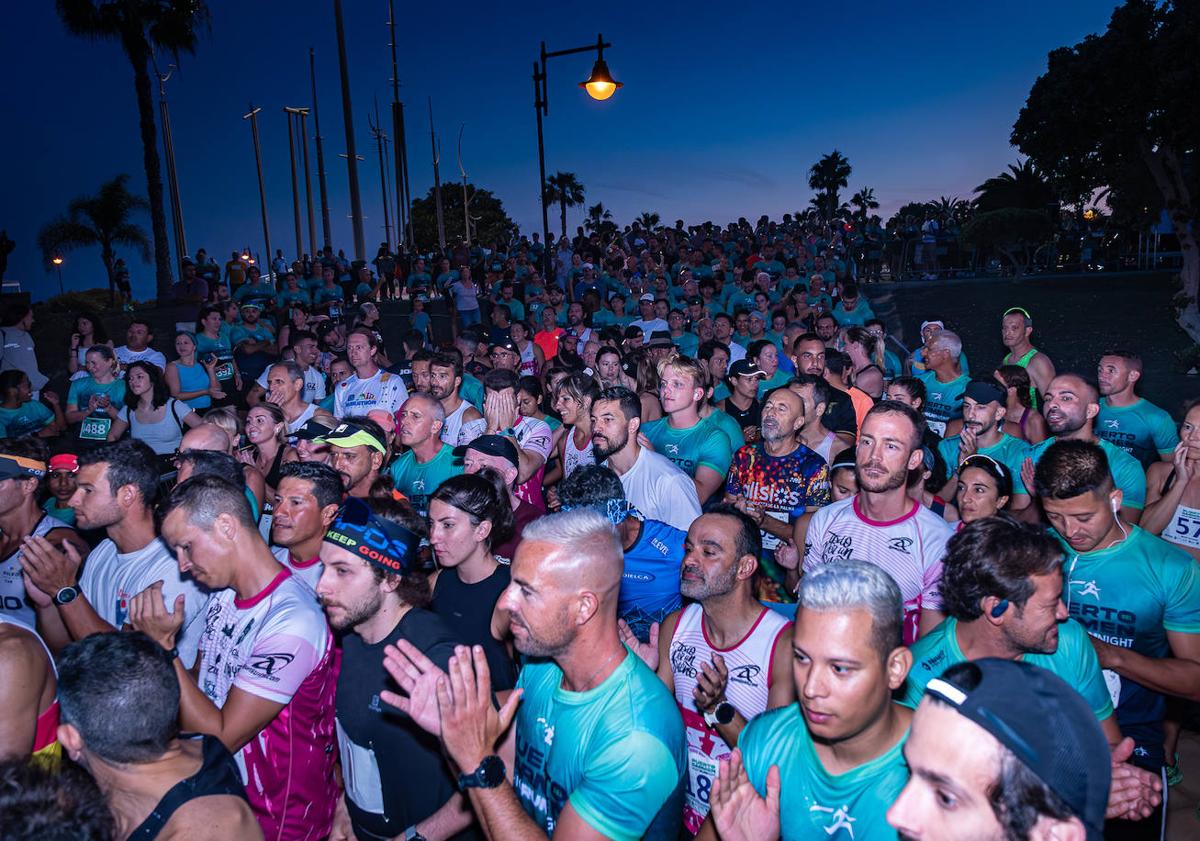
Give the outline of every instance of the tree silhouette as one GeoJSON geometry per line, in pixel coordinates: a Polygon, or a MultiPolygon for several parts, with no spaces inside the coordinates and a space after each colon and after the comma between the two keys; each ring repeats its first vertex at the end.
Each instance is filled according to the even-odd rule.
{"type": "Polygon", "coordinates": [[[584,201],[585,189],[574,173],[559,172],[547,177],[543,200],[547,204],[558,204],[560,209],[561,233],[563,237],[567,237],[567,208],[582,205],[584,201]]]}
{"type": "Polygon", "coordinates": [[[650,231],[656,228],[660,223],[660,216],[657,212],[645,211],[640,214],[636,220],[645,231],[650,231]]]}
{"type": "Polygon", "coordinates": [[[817,205],[827,221],[835,218],[842,206],[840,199],[840,189],[846,187],[852,170],[850,163],[842,154],[835,149],[830,153],[822,156],[820,160],[810,168],[808,182],[810,187],[818,192],[817,205]]]}
{"type": "Polygon", "coordinates": [[[1007,208],[1017,208],[1033,210],[1057,210],[1057,198],[1053,187],[1029,159],[1019,164],[1009,166],[1007,171],[986,180],[973,191],[978,194],[974,203],[977,210],[983,212],[1007,208]]]}
{"type": "MultiPolygon", "coordinates": [[[[473,240],[482,243],[508,243],[516,229],[516,225],[503,208],[502,201],[490,191],[478,188],[468,183],[467,190],[470,197],[470,211],[472,220],[473,240]]],[[[414,236],[417,243],[437,243],[437,230],[435,188],[431,186],[426,196],[415,200],[412,206],[412,221],[414,236]]],[[[466,232],[457,226],[464,222],[462,184],[444,183],[441,190],[445,231],[448,239],[463,238],[466,232]]]]}
{"type": "Polygon", "coordinates": [[[872,188],[868,187],[861,189],[852,196],[849,203],[856,209],[855,218],[861,222],[865,222],[871,210],[879,209],[880,205],[875,196],[872,188]]]}
{"type": "Polygon", "coordinates": [[[616,227],[612,220],[612,213],[604,207],[602,203],[598,203],[587,208],[587,215],[584,222],[584,227],[587,232],[592,233],[604,234],[614,232],[616,227]]]}
{"type": "MultiPolygon", "coordinates": [[[[150,241],[144,229],[132,221],[134,216],[148,210],[150,206],[145,199],[129,192],[126,186],[129,176],[122,173],[103,185],[95,196],[80,196],[69,203],[66,214],[55,219],[41,228],[38,235],[38,244],[48,271],[55,254],[75,249],[99,246],[109,285],[111,303],[115,297],[116,281],[115,265],[117,258],[116,248],[120,246],[137,250],[145,262],[150,260],[150,241]]],[[[159,293],[160,301],[167,296],[159,293]]]]}

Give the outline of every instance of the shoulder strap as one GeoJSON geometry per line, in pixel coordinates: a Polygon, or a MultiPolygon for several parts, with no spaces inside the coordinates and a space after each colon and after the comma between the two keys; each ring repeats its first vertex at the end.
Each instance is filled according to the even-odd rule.
{"type": "Polygon", "coordinates": [[[183,424],[177,410],[180,401],[174,398],[169,398],[171,414],[174,418],[179,429],[182,433],[184,431],[183,424]]]}

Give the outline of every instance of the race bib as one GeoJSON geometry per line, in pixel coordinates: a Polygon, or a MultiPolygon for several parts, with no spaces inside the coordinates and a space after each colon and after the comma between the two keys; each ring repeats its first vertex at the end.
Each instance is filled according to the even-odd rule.
{"type": "MultiPolygon", "coordinates": [[[[763,548],[767,550],[774,550],[778,548],[783,541],[778,537],[764,529],[760,529],[763,548]]],[[[788,516],[785,512],[765,511],[763,513],[767,516],[778,521],[786,523],[788,520],[788,516]]]]}
{"type": "Polygon", "coordinates": [[[1176,515],[1169,527],[1171,533],[1163,535],[1175,544],[1195,548],[1200,548],[1200,511],[1180,506],[1176,511],[1176,515]]]}
{"type": "Polygon", "coordinates": [[[684,823],[689,832],[694,835],[698,832],[708,814],[711,788],[718,775],[719,760],[688,750],[688,775],[684,809],[684,823]]]}
{"type": "Polygon", "coordinates": [[[382,815],[385,811],[382,789],[382,783],[377,760],[373,750],[354,743],[347,735],[339,722],[335,720],[343,778],[343,783],[347,797],[359,808],[368,813],[382,815]]]}
{"type": "Polygon", "coordinates": [[[105,417],[88,416],[82,420],[79,434],[81,439],[100,441],[107,441],[112,422],[111,418],[105,417]]]}
{"type": "Polygon", "coordinates": [[[1106,669],[1102,669],[1102,674],[1114,708],[1114,710],[1118,707],[1122,685],[1120,676],[1116,672],[1106,669]]]}
{"type": "Polygon", "coordinates": [[[233,362],[221,362],[215,367],[214,371],[215,377],[219,380],[232,380],[234,376],[233,362]]]}

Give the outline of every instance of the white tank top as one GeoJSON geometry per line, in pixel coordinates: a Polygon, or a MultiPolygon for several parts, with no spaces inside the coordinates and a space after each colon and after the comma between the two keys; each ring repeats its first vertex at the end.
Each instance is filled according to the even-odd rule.
{"type": "Polygon", "coordinates": [[[453,447],[458,445],[458,439],[461,427],[463,423],[463,415],[470,404],[466,400],[462,400],[459,407],[452,413],[446,416],[440,436],[442,441],[453,447]]]}
{"type": "Polygon", "coordinates": [[[1161,534],[1163,539],[1180,546],[1190,549],[1200,549],[1200,509],[1190,508],[1180,504],[1175,510],[1170,521],[1161,534]]]}
{"type": "Polygon", "coordinates": [[[830,430],[825,437],[813,450],[825,460],[827,464],[831,462],[833,443],[837,440],[837,436],[830,430]]]}
{"type": "Polygon", "coordinates": [[[534,353],[534,343],[531,341],[527,341],[526,347],[520,351],[520,359],[519,374],[535,376],[538,375],[536,359],[534,353]]]}
{"type": "Polygon", "coordinates": [[[56,663],[54,657],[43,638],[39,634],[34,626],[4,613],[0,611],[0,625],[10,625],[30,633],[39,641],[46,653],[50,663],[53,672],[56,678],[58,676],[56,663]]]}
{"type": "Polygon", "coordinates": [[[307,407],[294,421],[287,423],[287,434],[289,438],[289,444],[294,444],[295,440],[295,434],[308,420],[312,418],[315,412],[318,407],[313,403],[309,403],[307,407]]]}
{"type": "Polygon", "coordinates": [[[713,727],[709,728],[695,706],[694,691],[701,664],[711,663],[714,654],[722,655],[729,674],[726,690],[727,699],[745,719],[750,720],[767,709],[774,649],[778,636],[790,629],[791,623],[779,613],[765,607],[748,634],[731,648],[719,649],[710,644],[704,631],[702,605],[694,603],[684,608],[671,640],[670,655],[675,697],[685,724],[688,747],[688,779],[685,793],[684,822],[690,833],[696,833],[708,812],[709,793],[718,771],[719,760],[728,757],[732,751],[713,727]]]}
{"type": "MultiPolygon", "coordinates": [[[[27,602],[20,561],[23,550],[19,548],[0,562],[0,615],[13,618],[26,625],[34,628],[36,621],[35,609],[27,602]]],[[[68,524],[49,515],[43,515],[32,531],[31,536],[44,536],[52,530],[63,528],[70,529],[68,524]]]]}
{"type": "Polygon", "coordinates": [[[564,478],[570,476],[578,467],[595,464],[592,439],[588,438],[585,447],[581,450],[575,447],[573,429],[569,429],[564,432],[564,455],[563,460],[564,478]]]}

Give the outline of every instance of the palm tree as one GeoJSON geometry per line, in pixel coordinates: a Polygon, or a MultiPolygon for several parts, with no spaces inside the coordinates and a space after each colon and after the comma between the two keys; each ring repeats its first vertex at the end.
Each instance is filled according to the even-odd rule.
{"type": "Polygon", "coordinates": [[[612,213],[599,202],[587,208],[587,217],[584,222],[585,229],[590,233],[602,233],[610,229],[616,227],[612,221],[612,213]]]}
{"type": "Polygon", "coordinates": [[[1029,159],[1024,162],[1009,166],[1007,171],[988,179],[974,190],[977,196],[974,202],[977,211],[982,212],[1007,208],[1017,208],[1057,212],[1057,197],[1051,184],[1029,159]]]}
{"type": "Polygon", "coordinates": [[[582,205],[584,201],[585,189],[574,173],[567,173],[559,171],[547,178],[543,202],[548,204],[556,203],[560,206],[562,238],[567,237],[567,208],[582,205]]]}
{"type": "MultiPolygon", "coordinates": [[[[132,221],[132,216],[150,209],[146,199],[129,192],[126,185],[129,175],[122,174],[103,184],[96,196],[80,196],[70,202],[66,213],[42,227],[38,235],[38,244],[48,268],[55,254],[78,248],[99,246],[102,260],[108,277],[111,303],[115,297],[116,279],[115,264],[117,259],[116,246],[137,249],[147,263],[150,258],[150,241],[144,229],[132,221]]],[[[160,294],[160,301],[166,297],[160,294]]]]}
{"type": "Polygon", "coordinates": [[[154,109],[152,99],[150,69],[156,51],[163,50],[177,57],[181,52],[194,53],[197,42],[197,29],[209,23],[210,15],[204,0],[55,0],[58,14],[69,33],[95,40],[118,40],[133,68],[153,239],[158,298],[163,299],[169,294],[172,281],[172,270],[168,240],[154,109]]]}
{"type": "Polygon", "coordinates": [[[835,217],[841,204],[839,190],[847,186],[852,169],[848,159],[835,149],[830,153],[822,156],[820,160],[810,168],[808,181],[810,188],[816,190],[821,201],[821,208],[827,221],[835,217]]]}
{"type": "Polygon", "coordinates": [[[640,224],[643,229],[650,232],[660,224],[660,215],[655,212],[646,211],[640,214],[636,221],[640,224]]]}
{"type": "Polygon", "coordinates": [[[856,208],[855,218],[864,224],[870,211],[877,209],[881,206],[875,197],[873,188],[865,187],[855,193],[850,200],[850,204],[856,208]]]}

